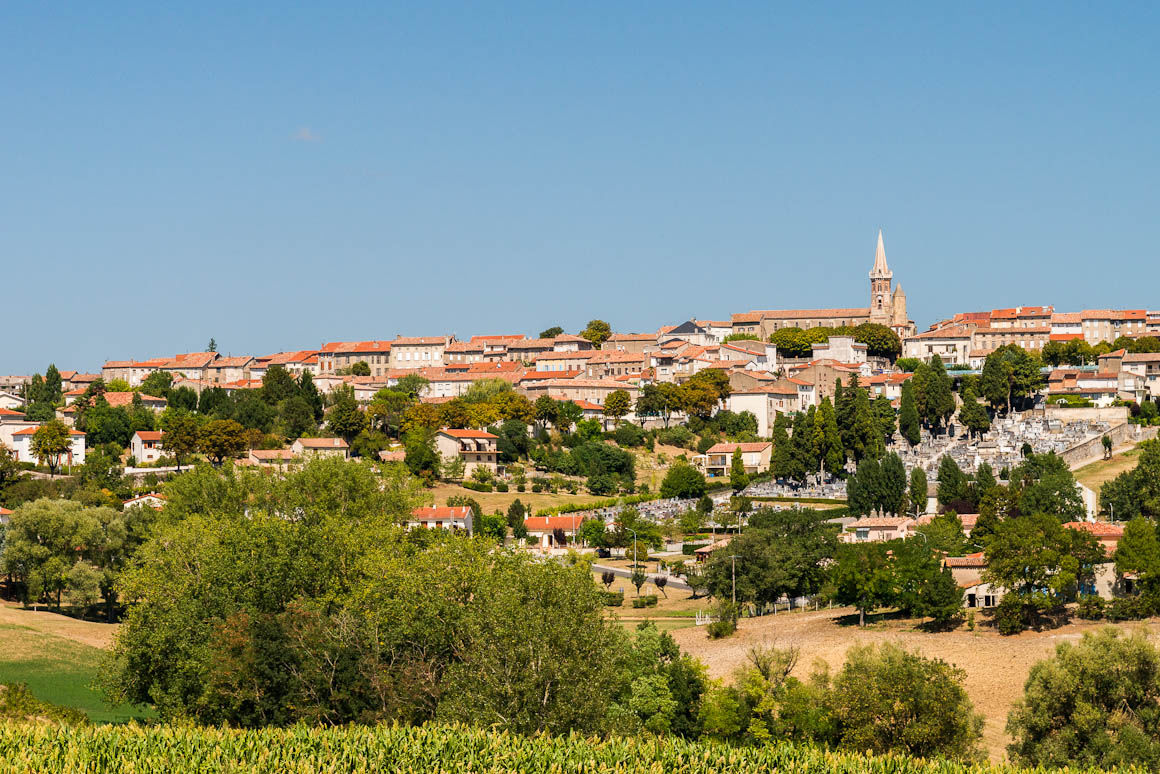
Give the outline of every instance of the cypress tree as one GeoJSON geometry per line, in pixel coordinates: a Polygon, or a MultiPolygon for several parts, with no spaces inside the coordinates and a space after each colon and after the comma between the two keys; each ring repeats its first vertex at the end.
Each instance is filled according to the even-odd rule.
{"type": "Polygon", "coordinates": [[[912,447],[918,444],[921,438],[919,413],[916,406],[914,386],[910,383],[914,380],[908,380],[902,385],[899,421],[899,428],[902,435],[912,447]]]}
{"type": "Polygon", "coordinates": [[[938,502],[944,506],[956,502],[961,502],[969,499],[969,479],[951,456],[945,454],[941,459],[937,478],[938,482],[938,502]]]}
{"type": "Polygon", "coordinates": [[[928,480],[924,470],[917,466],[912,469],[910,474],[908,491],[909,509],[916,513],[922,513],[926,511],[928,492],[928,480]]]}
{"type": "Polygon", "coordinates": [[[836,418],[835,410],[828,397],[823,399],[815,416],[814,436],[815,442],[815,455],[827,472],[833,475],[839,475],[844,466],[846,458],[836,418]]]}
{"type": "Polygon", "coordinates": [[[774,478],[783,479],[792,477],[792,456],[791,441],[789,436],[790,422],[788,415],[781,411],[775,418],[772,436],[773,445],[771,461],[771,471],[774,478]]]}

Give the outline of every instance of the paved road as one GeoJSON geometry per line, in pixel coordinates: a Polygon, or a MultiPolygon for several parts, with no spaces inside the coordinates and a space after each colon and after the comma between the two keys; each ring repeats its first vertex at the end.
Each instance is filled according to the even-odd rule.
{"type": "MultiPolygon", "coordinates": [[[[592,565],[593,570],[601,572],[606,571],[610,571],[619,578],[631,578],[631,572],[625,569],[597,564],[592,565]]],[[[685,582],[676,576],[669,576],[667,587],[686,590],[692,590],[685,582]]],[[[655,573],[646,573],[650,578],[656,575],[655,573]]]]}

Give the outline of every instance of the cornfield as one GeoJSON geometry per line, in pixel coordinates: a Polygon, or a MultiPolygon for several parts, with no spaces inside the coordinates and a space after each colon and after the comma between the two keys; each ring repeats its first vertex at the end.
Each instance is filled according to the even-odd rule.
{"type": "Polygon", "coordinates": [[[271,729],[252,731],[163,726],[64,726],[0,723],[0,774],[49,774],[187,772],[194,774],[264,772],[292,773],[385,772],[436,774],[611,772],[617,774],[706,774],[720,772],[868,772],[881,774],[984,772],[991,774],[1011,769],[920,760],[899,756],[862,756],[788,744],[759,748],[737,748],[719,744],[692,743],[670,738],[618,738],[600,742],[579,737],[528,738],[458,726],[314,728],[271,729]]]}

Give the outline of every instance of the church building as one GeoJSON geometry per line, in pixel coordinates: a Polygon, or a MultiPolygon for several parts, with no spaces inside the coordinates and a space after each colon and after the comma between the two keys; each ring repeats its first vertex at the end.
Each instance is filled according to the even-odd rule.
{"type": "Polygon", "coordinates": [[[913,335],[916,330],[915,324],[908,319],[905,294],[900,285],[893,286],[893,274],[887,265],[882,233],[879,229],[873,267],[870,272],[870,306],[865,308],[839,308],[808,310],[758,310],[732,315],[732,333],[756,334],[764,341],[776,330],[789,327],[805,328],[855,326],[865,323],[877,323],[890,327],[902,338],[913,335]]]}

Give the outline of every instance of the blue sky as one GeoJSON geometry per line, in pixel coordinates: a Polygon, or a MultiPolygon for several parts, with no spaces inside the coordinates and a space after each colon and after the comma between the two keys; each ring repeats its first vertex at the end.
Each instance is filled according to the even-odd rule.
{"type": "Polygon", "coordinates": [[[124,3],[3,4],[0,15],[0,224],[5,332],[0,373],[40,371],[51,359],[63,368],[93,369],[105,360],[201,349],[211,336],[234,354],[314,347],[328,340],[450,333],[535,332],[557,323],[574,332],[595,316],[627,331],[750,309],[865,305],[876,230],[884,228],[888,258],[920,327],[955,311],[1023,304],[1086,307],[1160,307],[1160,153],[1160,15],[1155,4],[853,4],[688,3],[317,3],[302,9],[283,3],[124,3]]]}

